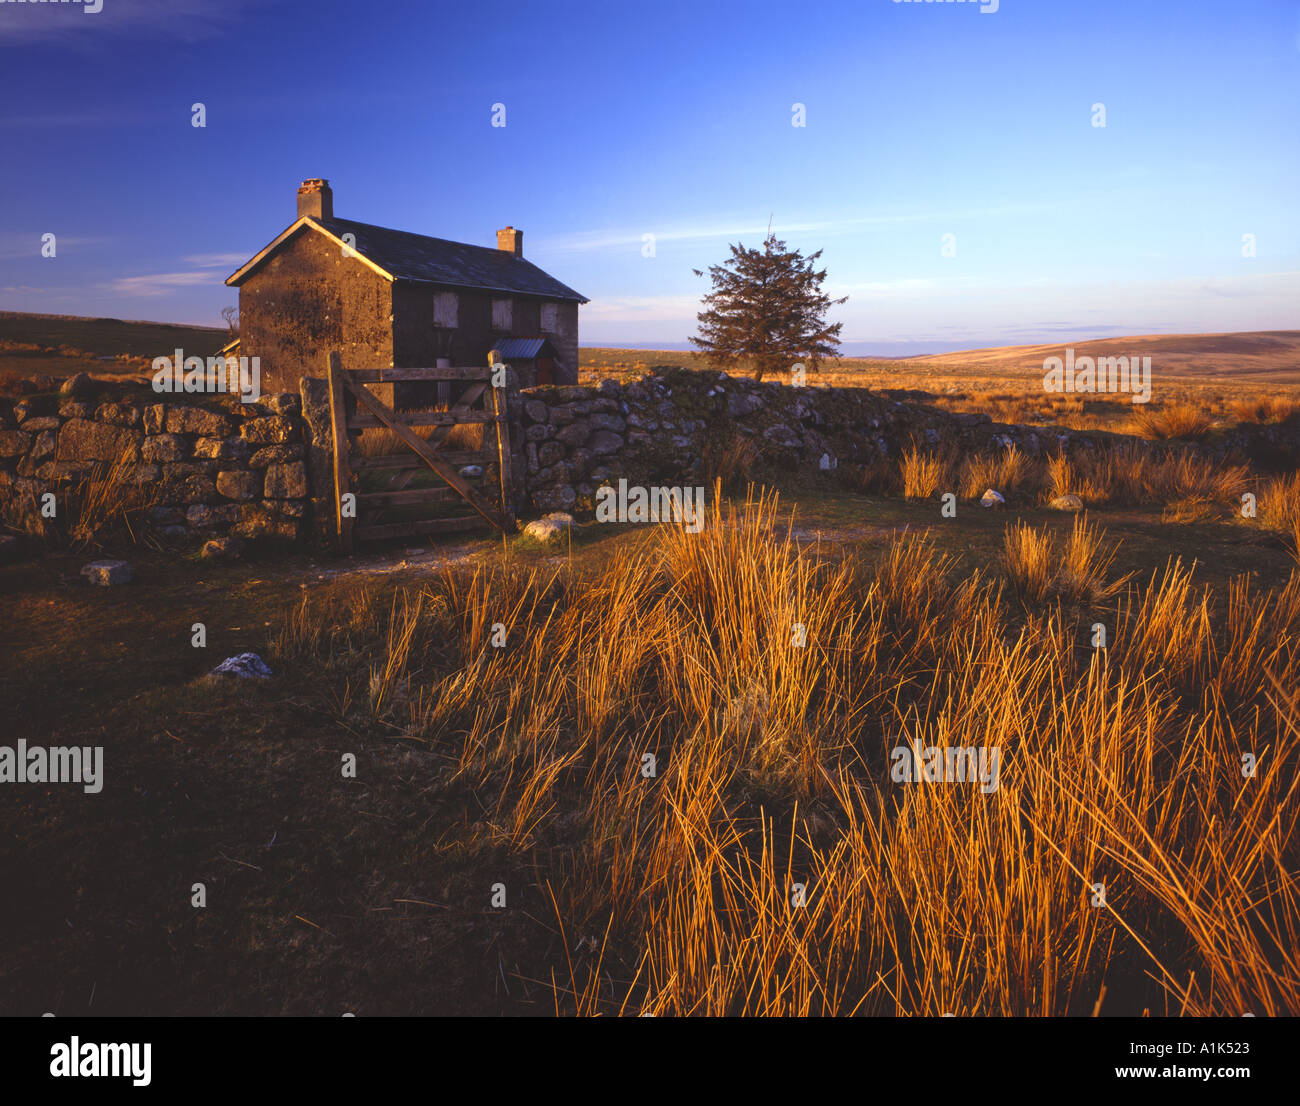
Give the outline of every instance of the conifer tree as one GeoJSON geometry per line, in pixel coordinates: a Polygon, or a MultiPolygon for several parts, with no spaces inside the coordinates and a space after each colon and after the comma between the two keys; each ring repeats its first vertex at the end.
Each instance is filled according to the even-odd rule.
{"type": "Polygon", "coordinates": [[[704,310],[698,314],[699,332],[690,341],[702,350],[710,364],[723,369],[747,367],[759,381],[768,373],[788,372],[797,361],[815,372],[823,358],[837,356],[841,323],[827,324],[828,309],[846,302],[848,298],[830,299],[821,289],[827,270],[814,267],[823,251],[819,250],[805,259],[798,250],[790,250],[769,231],[761,249],[732,244],[730,261],[708,268],[713,290],[703,298],[704,310]]]}

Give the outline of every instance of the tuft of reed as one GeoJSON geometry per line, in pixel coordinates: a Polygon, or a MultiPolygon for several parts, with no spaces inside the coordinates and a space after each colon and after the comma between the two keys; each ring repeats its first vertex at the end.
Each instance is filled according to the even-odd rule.
{"type": "Polygon", "coordinates": [[[1261,525],[1285,533],[1293,532],[1300,523],[1300,471],[1270,479],[1261,487],[1258,504],[1258,517],[1261,525]]]}
{"type": "Polygon", "coordinates": [[[68,497],[71,519],[68,534],[70,545],[76,550],[99,549],[114,539],[136,543],[144,537],[144,522],[147,512],[159,502],[161,491],[157,483],[143,483],[138,478],[138,466],[124,451],[115,461],[96,463],[85,480],[71,485],[68,497]]]}
{"type": "Polygon", "coordinates": [[[1239,424],[1261,424],[1285,422],[1300,412],[1300,401],[1290,397],[1268,396],[1255,396],[1230,402],[1227,408],[1239,424]]]}
{"type": "Polygon", "coordinates": [[[1153,411],[1145,405],[1134,411],[1129,424],[1130,432],[1140,437],[1152,440],[1179,439],[1190,440],[1202,440],[1214,425],[1212,417],[1201,408],[1191,403],[1177,403],[1153,411]]]}
{"type": "Polygon", "coordinates": [[[705,442],[702,452],[704,476],[708,486],[719,485],[723,491],[730,492],[744,487],[751,478],[752,471],[759,458],[759,451],[752,440],[738,433],[732,425],[719,436],[712,436],[705,442]]]}
{"type": "Polygon", "coordinates": [[[1049,532],[1037,529],[1026,523],[1020,522],[1008,527],[1004,535],[1003,550],[1003,567],[1005,575],[1015,594],[1028,603],[1040,603],[1049,595],[1056,572],[1053,542],[1049,532]]]}
{"type": "Polygon", "coordinates": [[[963,462],[959,479],[961,496],[966,499],[979,499],[987,489],[995,489],[1005,494],[1017,492],[1026,486],[1035,474],[1028,456],[1013,444],[997,454],[978,454],[970,456],[963,462]]]}
{"type": "Polygon", "coordinates": [[[899,465],[904,497],[908,499],[927,499],[933,497],[940,489],[948,484],[952,467],[950,460],[945,455],[932,452],[923,453],[915,444],[905,450],[900,459],[899,465]]]}

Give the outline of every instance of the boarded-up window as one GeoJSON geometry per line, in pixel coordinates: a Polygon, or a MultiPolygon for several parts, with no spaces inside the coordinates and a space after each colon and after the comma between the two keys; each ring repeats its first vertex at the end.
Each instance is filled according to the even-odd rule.
{"type": "Polygon", "coordinates": [[[544,303],[541,307],[541,320],[540,324],[542,332],[552,333],[556,333],[558,329],[558,305],[553,303],[544,303]]]}
{"type": "Polygon", "coordinates": [[[493,299],[492,304],[492,326],[493,330],[508,331],[512,328],[512,299],[493,299]]]}
{"type": "Polygon", "coordinates": [[[458,297],[456,293],[447,292],[434,294],[434,325],[439,327],[456,328],[458,324],[458,297]]]}

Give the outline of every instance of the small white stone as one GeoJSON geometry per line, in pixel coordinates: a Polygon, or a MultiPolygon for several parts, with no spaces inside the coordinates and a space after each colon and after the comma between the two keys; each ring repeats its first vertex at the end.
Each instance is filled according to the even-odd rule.
{"type": "Polygon", "coordinates": [[[243,679],[270,679],[273,673],[256,653],[248,652],[226,659],[209,673],[209,676],[219,676],[228,675],[243,679]]]}
{"type": "Polygon", "coordinates": [[[551,512],[540,519],[528,523],[524,528],[524,535],[542,544],[560,544],[574,525],[574,517],[564,512],[551,512]]]}
{"type": "Polygon", "coordinates": [[[1004,496],[999,492],[990,488],[985,491],[980,501],[980,505],[987,508],[1004,506],[1006,501],[1004,496]]]}
{"type": "Polygon", "coordinates": [[[542,519],[529,522],[524,528],[523,535],[542,544],[548,544],[557,543],[564,533],[564,528],[551,521],[542,519]]]}
{"type": "Polygon", "coordinates": [[[109,587],[129,583],[133,575],[130,563],[122,560],[100,560],[84,565],[80,573],[92,585],[109,587]]]}

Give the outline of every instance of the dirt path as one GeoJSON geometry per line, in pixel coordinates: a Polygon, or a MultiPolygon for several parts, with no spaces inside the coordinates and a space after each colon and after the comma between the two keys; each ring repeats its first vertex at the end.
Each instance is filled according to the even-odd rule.
{"type": "Polygon", "coordinates": [[[435,547],[369,552],[323,566],[313,562],[305,566],[297,566],[286,575],[290,578],[310,576],[320,580],[331,580],[347,576],[370,575],[387,575],[412,570],[441,568],[453,564],[465,563],[486,552],[487,548],[482,542],[461,542],[435,547]]]}

